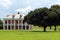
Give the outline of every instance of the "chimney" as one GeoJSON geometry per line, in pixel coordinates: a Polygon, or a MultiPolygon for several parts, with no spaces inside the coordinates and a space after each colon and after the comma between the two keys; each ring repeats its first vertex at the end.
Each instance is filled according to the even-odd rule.
{"type": "Polygon", "coordinates": [[[22,16],[23,15],[20,15],[20,19],[22,16]]]}
{"type": "Polygon", "coordinates": [[[12,18],[16,17],[14,16],[16,15],[12,15],[12,18]]]}
{"type": "Polygon", "coordinates": [[[9,16],[8,14],[7,17],[9,16]]]}
{"type": "Polygon", "coordinates": [[[20,12],[17,13],[20,14],[20,12]]]}

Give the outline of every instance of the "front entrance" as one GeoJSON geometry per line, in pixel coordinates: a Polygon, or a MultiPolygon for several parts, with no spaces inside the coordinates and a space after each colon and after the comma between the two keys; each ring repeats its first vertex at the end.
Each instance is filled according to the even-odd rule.
{"type": "Polygon", "coordinates": [[[9,31],[10,30],[10,26],[8,26],[9,31]]]}
{"type": "Polygon", "coordinates": [[[14,28],[14,26],[12,26],[12,31],[14,28]]]}
{"type": "Polygon", "coordinates": [[[23,30],[25,30],[25,26],[23,26],[23,30]]]}
{"type": "Polygon", "coordinates": [[[18,26],[14,27],[18,30],[18,26]]]}
{"type": "Polygon", "coordinates": [[[19,29],[21,29],[21,26],[19,26],[19,29]]]}

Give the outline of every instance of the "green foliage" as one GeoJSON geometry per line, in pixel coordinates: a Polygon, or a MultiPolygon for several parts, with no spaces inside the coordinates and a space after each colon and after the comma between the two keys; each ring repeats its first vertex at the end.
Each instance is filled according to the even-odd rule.
{"type": "Polygon", "coordinates": [[[0,20],[0,29],[4,28],[3,27],[3,23],[1,19],[0,20]]]}
{"type": "Polygon", "coordinates": [[[30,12],[29,14],[25,16],[25,21],[26,21],[30,24],[36,25],[40,27],[41,26],[45,27],[44,28],[44,31],[48,25],[49,26],[51,27],[53,24],[55,27],[55,31],[56,29],[56,25],[60,25],[60,5],[52,5],[50,9],[49,7],[49,9],[45,7],[36,9],[35,10],[30,12]]]}

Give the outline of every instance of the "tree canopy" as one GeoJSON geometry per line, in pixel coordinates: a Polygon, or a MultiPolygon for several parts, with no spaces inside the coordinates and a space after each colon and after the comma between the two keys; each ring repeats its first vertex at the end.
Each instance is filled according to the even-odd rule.
{"type": "Polygon", "coordinates": [[[55,27],[55,32],[56,30],[56,25],[60,25],[60,5],[53,5],[49,8],[45,7],[36,9],[35,10],[30,12],[25,16],[24,21],[26,21],[30,24],[36,25],[40,27],[40,26],[44,27],[44,33],[46,31],[46,27],[49,26],[51,27],[53,24],[55,27]]]}
{"type": "Polygon", "coordinates": [[[0,20],[0,29],[4,28],[3,27],[3,23],[1,19],[0,20]]]}

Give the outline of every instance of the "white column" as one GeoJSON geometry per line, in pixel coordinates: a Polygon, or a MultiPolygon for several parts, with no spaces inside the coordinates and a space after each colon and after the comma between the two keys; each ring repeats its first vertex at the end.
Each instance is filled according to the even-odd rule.
{"type": "Polygon", "coordinates": [[[7,21],[7,31],[8,29],[8,19],[7,21]]]}
{"type": "Polygon", "coordinates": [[[28,25],[25,25],[25,29],[26,31],[26,26],[28,25]]]}
{"type": "Polygon", "coordinates": [[[27,23],[23,24],[25,25],[25,31],[28,24],[27,23]]]}
{"type": "Polygon", "coordinates": [[[30,29],[30,24],[29,26],[29,31],[30,29]]]}
{"type": "Polygon", "coordinates": [[[23,30],[23,24],[21,22],[21,30],[23,30]]]}
{"type": "Polygon", "coordinates": [[[25,25],[25,29],[26,31],[27,24],[28,23],[23,24],[25,25]]]}
{"type": "Polygon", "coordinates": [[[22,19],[21,22],[22,23],[23,23],[22,19]]]}
{"type": "Polygon", "coordinates": [[[19,29],[19,19],[18,21],[18,31],[19,29]]]}
{"type": "Polygon", "coordinates": [[[16,29],[15,26],[16,23],[14,19],[14,31],[16,29]]]}
{"type": "Polygon", "coordinates": [[[3,20],[3,30],[5,30],[5,20],[3,20]]]}
{"type": "Polygon", "coordinates": [[[10,20],[10,28],[12,31],[12,20],[10,20]]]}

